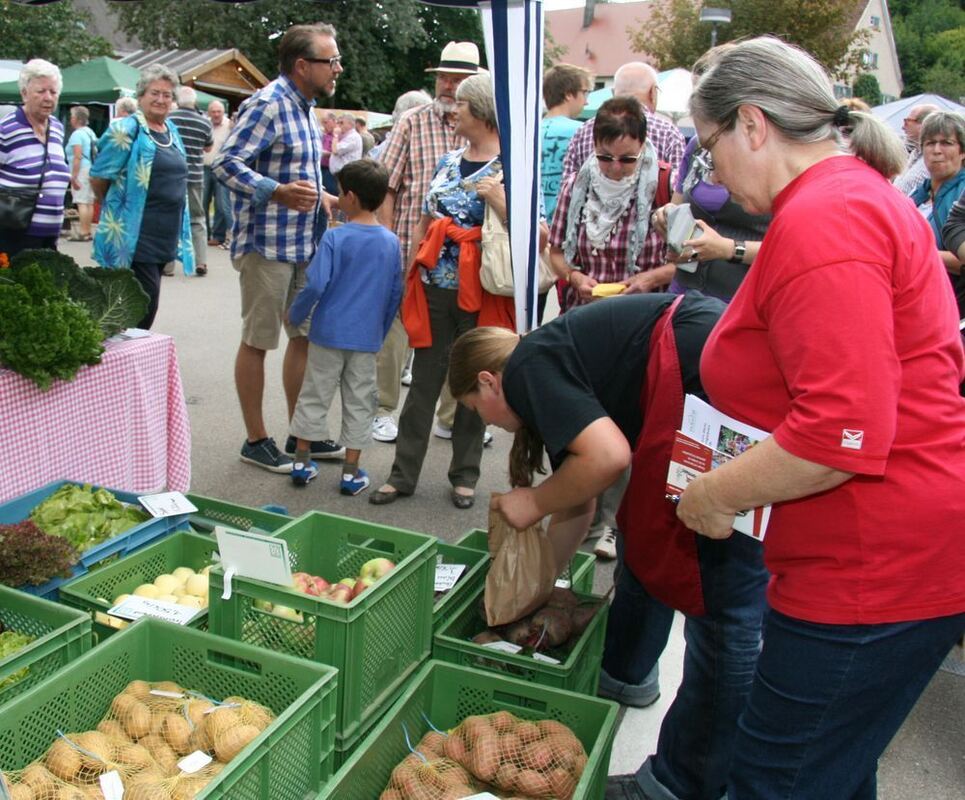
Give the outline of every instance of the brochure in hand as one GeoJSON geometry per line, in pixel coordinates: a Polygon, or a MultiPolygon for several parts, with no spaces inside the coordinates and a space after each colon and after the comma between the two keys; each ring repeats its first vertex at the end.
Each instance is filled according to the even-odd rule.
{"type": "MultiPolygon", "coordinates": [[[[666,491],[668,497],[678,497],[694,478],[717,467],[742,453],[771,434],[729,417],[695,396],[687,394],[681,428],[676,434],[668,473],[666,491]]],[[[772,507],[767,506],[740,512],[735,516],[734,529],[760,541],[764,538],[772,507]]]]}

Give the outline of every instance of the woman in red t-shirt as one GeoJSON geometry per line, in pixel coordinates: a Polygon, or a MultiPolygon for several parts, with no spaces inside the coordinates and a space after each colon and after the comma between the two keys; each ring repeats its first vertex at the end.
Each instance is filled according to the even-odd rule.
{"type": "Polygon", "coordinates": [[[957,394],[965,369],[955,303],[926,221],[882,176],[895,173],[905,158],[898,140],[871,115],[839,106],[826,73],[808,54],[770,37],[744,42],[725,54],[700,82],[690,103],[699,138],[714,160],[716,177],[748,212],[774,214],[759,255],[707,344],[701,360],[701,378],[713,405],[774,435],[725,465],[693,481],[682,495],[677,514],[689,528],[715,539],[730,536],[736,511],[774,503],[764,545],[770,607],[755,682],[741,722],[728,795],[733,798],[874,799],[877,760],[965,625],[965,492],[965,401],[957,394]],[[853,157],[845,152],[840,129],[848,127],[853,157]]]}

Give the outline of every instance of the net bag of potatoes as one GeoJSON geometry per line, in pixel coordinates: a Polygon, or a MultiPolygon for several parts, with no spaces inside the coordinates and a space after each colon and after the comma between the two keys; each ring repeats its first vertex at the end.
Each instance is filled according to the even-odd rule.
{"type": "Polygon", "coordinates": [[[508,523],[499,511],[490,509],[489,518],[489,545],[492,562],[487,576],[484,597],[487,624],[492,627],[511,623],[531,613],[544,605],[552,592],[557,576],[556,556],[545,530],[538,524],[522,530],[515,529],[508,523]]]}
{"type": "Polygon", "coordinates": [[[480,781],[507,795],[539,799],[571,800],[588,758],[581,743],[567,726],[554,720],[528,721],[519,719],[508,712],[501,711],[492,714],[468,717],[448,735],[444,748],[445,755],[463,766],[480,781]]]}
{"type": "Polygon", "coordinates": [[[481,791],[480,785],[464,767],[445,757],[427,757],[417,751],[409,755],[394,768],[387,787],[380,796],[379,800],[457,800],[477,794],[481,791]]]}

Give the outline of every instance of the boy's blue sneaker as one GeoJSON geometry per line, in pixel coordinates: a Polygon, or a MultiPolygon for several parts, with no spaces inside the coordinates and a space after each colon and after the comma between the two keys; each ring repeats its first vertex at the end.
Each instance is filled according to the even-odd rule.
{"type": "Polygon", "coordinates": [[[317,476],[318,472],[317,465],[310,459],[307,463],[297,462],[292,465],[291,478],[294,485],[299,486],[304,486],[310,481],[317,476]]]}
{"type": "Polygon", "coordinates": [[[343,474],[340,486],[340,492],[344,495],[355,496],[370,486],[370,480],[368,475],[364,469],[359,468],[355,476],[347,473],[343,474]]]}

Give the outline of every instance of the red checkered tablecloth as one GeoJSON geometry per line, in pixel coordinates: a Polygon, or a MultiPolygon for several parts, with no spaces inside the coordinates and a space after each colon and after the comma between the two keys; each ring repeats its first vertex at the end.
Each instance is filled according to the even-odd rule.
{"type": "Polygon", "coordinates": [[[72,382],[57,381],[48,392],[41,392],[33,383],[10,371],[0,369],[0,503],[57,479],[92,483],[141,494],[166,489],[186,492],[190,483],[190,429],[174,342],[170,336],[152,334],[145,338],[109,343],[99,365],[82,368],[72,382]]]}

